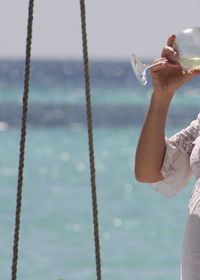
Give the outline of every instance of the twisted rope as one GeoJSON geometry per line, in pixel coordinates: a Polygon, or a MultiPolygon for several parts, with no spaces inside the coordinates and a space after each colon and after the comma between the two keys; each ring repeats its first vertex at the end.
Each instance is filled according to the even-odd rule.
{"type": "Polygon", "coordinates": [[[96,193],[95,170],[94,152],[93,143],[93,126],[92,115],[90,95],[90,84],[89,69],[89,65],[87,45],[86,20],[85,11],[85,5],[84,0],[80,0],[81,21],[82,33],[83,58],[84,62],[84,68],[85,86],[86,106],[87,116],[88,138],[89,151],[90,167],[91,192],[92,196],[93,217],[94,233],[95,248],[96,266],[96,272],[97,280],[101,280],[101,265],[100,248],[99,235],[98,216],[97,197],[96,193]]]}
{"type": "Polygon", "coordinates": [[[23,105],[22,111],[21,124],[21,131],[20,148],[19,155],[18,176],[18,180],[16,200],[15,224],[14,239],[13,244],[13,248],[12,271],[12,280],[17,280],[17,272],[18,250],[19,238],[20,222],[20,218],[22,199],[23,172],[24,164],[25,148],[26,132],[26,128],[28,108],[28,98],[29,88],[30,72],[31,52],[32,30],[33,20],[34,0],[29,0],[28,21],[27,29],[26,50],[25,69],[24,82],[23,105]]]}

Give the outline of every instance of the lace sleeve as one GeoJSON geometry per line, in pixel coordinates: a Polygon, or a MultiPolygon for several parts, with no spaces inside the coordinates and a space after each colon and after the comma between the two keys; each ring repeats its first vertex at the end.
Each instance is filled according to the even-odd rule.
{"type": "Polygon", "coordinates": [[[185,188],[192,174],[190,166],[190,155],[194,146],[193,142],[196,138],[198,134],[199,130],[199,123],[198,119],[200,115],[199,114],[196,120],[192,121],[190,125],[173,136],[169,138],[166,137],[166,148],[165,155],[161,169],[161,173],[164,178],[164,180],[154,183],[150,184],[152,188],[167,197],[171,197],[176,195],[180,191],[185,188]]]}

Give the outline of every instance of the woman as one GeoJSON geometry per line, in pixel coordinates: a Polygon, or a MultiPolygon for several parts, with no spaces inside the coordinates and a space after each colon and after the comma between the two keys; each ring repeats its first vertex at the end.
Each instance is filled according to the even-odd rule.
{"type": "Polygon", "coordinates": [[[186,186],[190,177],[194,175],[197,179],[189,205],[189,214],[186,227],[183,245],[181,276],[181,280],[200,280],[200,113],[197,119],[191,122],[190,125],[173,136],[169,138],[165,137],[165,125],[168,109],[171,101],[177,89],[194,77],[200,74],[200,71],[195,70],[191,71],[184,71],[178,62],[178,54],[173,48],[174,43],[176,36],[172,34],[167,41],[167,45],[163,50],[159,65],[155,66],[151,69],[153,88],[149,109],[143,126],[136,151],[135,166],[135,176],[137,180],[141,182],[150,183],[155,190],[160,192],[164,195],[169,197],[174,195],[186,186]]]}

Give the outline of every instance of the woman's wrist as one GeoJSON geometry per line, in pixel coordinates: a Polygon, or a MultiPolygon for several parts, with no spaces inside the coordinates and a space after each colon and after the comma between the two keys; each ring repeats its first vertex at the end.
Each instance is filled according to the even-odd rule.
{"type": "Polygon", "coordinates": [[[153,90],[153,92],[151,98],[151,107],[157,111],[162,113],[163,110],[163,112],[167,111],[174,94],[174,92],[168,93],[156,90],[153,90]]]}
{"type": "Polygon", "coordinates": [[[172,98],[176,90],[172,90],[168,89],[167,90],[160,88],[153,87],[153,94],[156,95],[160,96],[164,98],[172,98]]]}

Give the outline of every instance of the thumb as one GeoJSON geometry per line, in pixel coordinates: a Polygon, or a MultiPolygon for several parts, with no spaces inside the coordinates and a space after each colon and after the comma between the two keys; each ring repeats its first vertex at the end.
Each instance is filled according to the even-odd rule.
{"type": "Polygon", "coordinates": [[[200,70],[189,70],[185,71],[182,71],[183,77],[184,75],[184,80],[187,81],[188,81],[197,76],[200,75],[200,70]]]}
{"type": "Polygon", "coordinates": [[[200,75],[200,70],[198,69],[194,70],[191,70],[192,73],[191,74],[195,76],[196,76],[200,75]]]}

